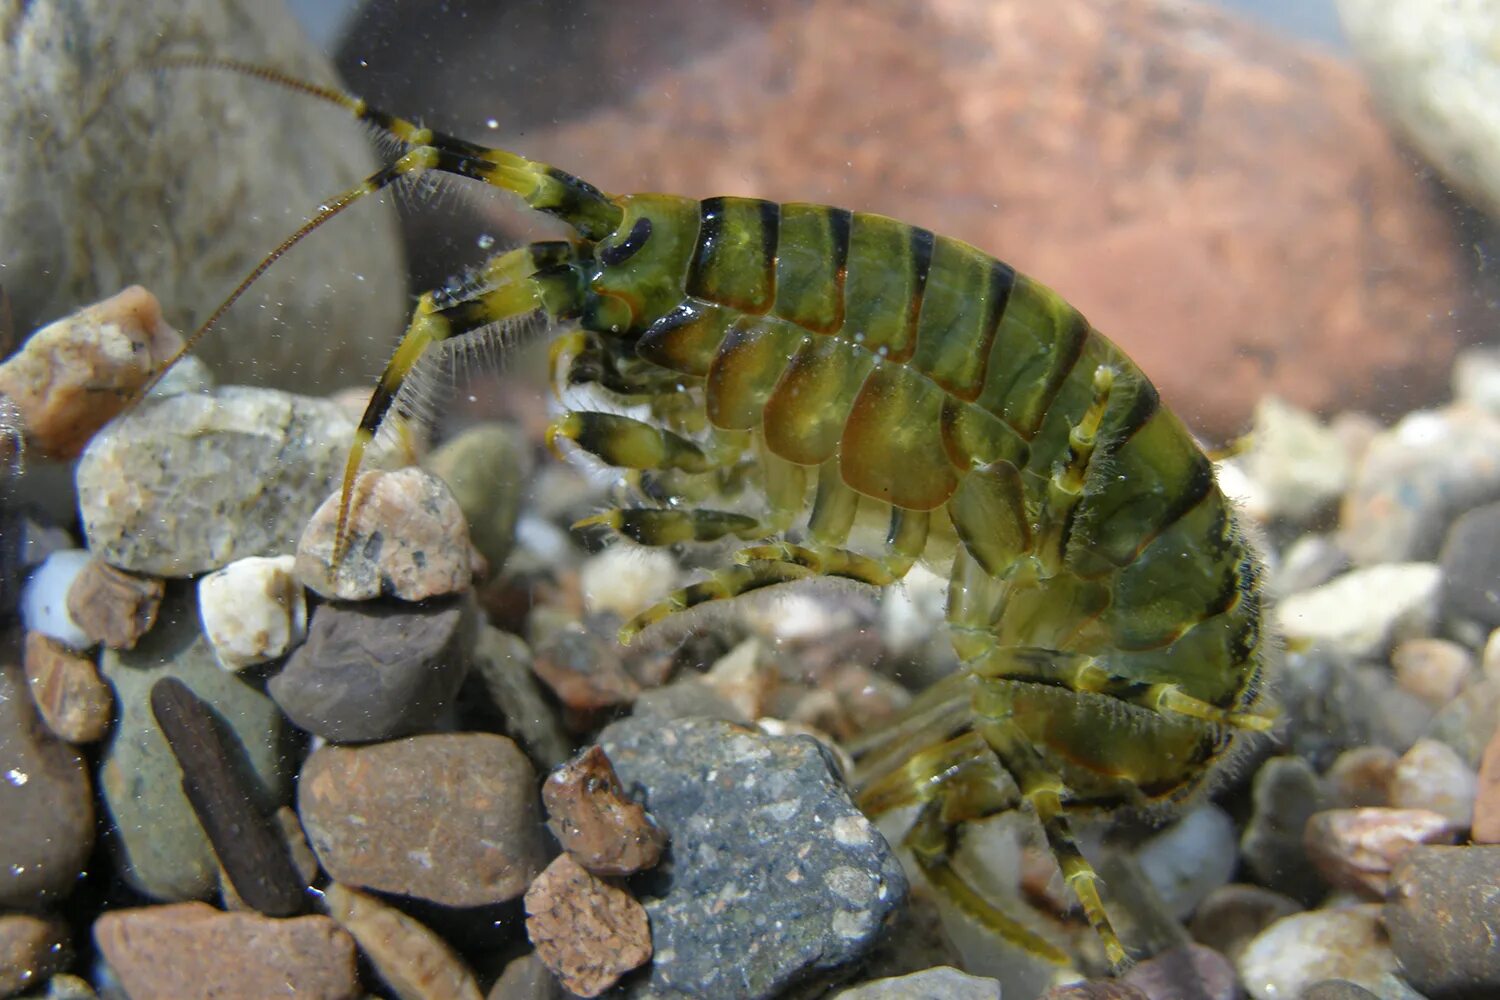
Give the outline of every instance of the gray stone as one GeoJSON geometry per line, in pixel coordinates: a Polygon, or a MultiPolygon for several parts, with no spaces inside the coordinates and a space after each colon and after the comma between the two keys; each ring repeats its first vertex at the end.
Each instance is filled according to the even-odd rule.
{"type": "Polygon", "coordinates": [[[1408,852],[1392,873],[1392,887],[1384,913],[1392,947],[1408,980],[1421,991],[1438,1000],[1478,1000],[1500,996],[1500,950],[1495,943],[1495,928],[1500,927],[1500,846],[1471,846],[1467,847],[1417,847],[1408,852]]]}
{"type": "Polygon", "coordinates": [[[1500,726],[1500,680],[1488,678],[1472,684],[1439,711],[1425,731],[1425,735],[1441,741],[1454,749],[1465,763],[1476,769],[1486,746],[1500,726]]]}
{"type": "Polygon", "coordinates": [[[791,988],[813,986],[866,953],[906,896],[907,881],[889,845],[851,803],[824,751],[811,739],[770,737],[730,722],[696,719],[664,722],[631,718],[612,724],[598,738],[630,796],[643,803],[669,835],[669,847],[662,864],[637,882],[650,919],[656,956],[648,979],[633,986],[629,995],[677,998],[727,992],[746,999],[774,997],[791,988]]]}
{"type": "Polygon", "coordinates": [[[1001,987],[997,980],[969,975],[947,966],[928,969],[903,976],[867,982],[834,994],[831,1000],[1001,1000],[1001,987]]]}
{"type": "Polygon", "coordinates": [[[1466,512],[1455,521],[1449,530],[1440,554],[1443,575],[1441,606],[1444,617],[1461,618],[1476,623],[1487,632],[1500,625],[1500,503],[1491,503],[1466,512]]]}
{"type": "Polygon", "coordinates": [[[663,686],[645,691],[637,697],[633,705],[633,714],[636,718],[666,721],[674,719],[698,717],[745,723],[753,721],[711,686],[696,677],[687,677],[663,686]]]}
{"type": "Polygon", "coordinates": [[[530,445],[520,431],[509,424],[491,422],[470,427],[434,451],[423,463],[428,470],[446,482],[468,521],[470,540],[488,562],[491,575],[499,574],[514,544],[516,523],[531,471],[530,445]]]}
{"type": "Polygon", "coordinates": [[[1312,984],[1301,993],[1298,1000],[1377,1000],[1376,995],[1354,983],[1340,979],[1328,979],[1312,984]]]}
{"type": "MultiPolygon", "coordinates": [[[[196,71],[136,72],[111,87],[120,72],[171,51],[247,60],[336,86],[334,73],[283,7],[246,0],[155,0],[123,6],[89,0],[10,5],[0,19],[0,79],[7,81],[0,132],[29,139],[0,149],[0,269],[21,331],[139,281],[162,299],[170,323],[188,331],[207,316],[260,259],[336,193],[375,168],[364,131],[354,120],[320,103],[238,75],[196,71]]],[[[393,210],[368,200],[323,229],[312,244],[266,274],[200,347],[222,374],[318,392],[349,373],[377,371],[404,315],[405,281],[393,210]]]]}
{"type": "Polygon", "coordinates": [[[1260,488],[1268,517],[1301,523],[1311,520],[1337,500],[1352,474],[1352,464],[1347,450],[1337,434],[1312,414],[1273,396],[1266,396],[1257,405],[1251,439],[1252,447],[1244,459],[1246,472],[1260,488]]]}
{"type": "Polygon", "coordinates": [[[1283,718],[1278,734],[1293,754],[1306,760],[1320,771],[1330,767],[1338,755],[1349,748],[1378,745],[1402,754],[1434,724],[1433,706],[1398,686],[1392,672],[1385,665],[1357,663],[1328,649],[1287,653],[1286,664],[1278,679],[1283,718]]]}
{"type": "Polygon", "coordinates": [[[114,690],[119,720],[107,744],[100,769],[100,786],[114,827],[113,845],[121,874],[137,890],[156,899],[171,901],[209,898],[218,886],[218,861],[181,787],[181,770],[150,708],[150,692],[156,681],[174,677],[210,706],[224,727],[222,733],[242,754],[238,763],[256,793],[255,805],[265,816],[290,800],[290,778],[284,718],[270,698],[219,666],[210,645],[200,632],[195,589],[187,584],[169,588],[155,627],[133,650],[105,650],[100,670],[114,690]]]}
{"type": "Polygon", "coordinates": [[[1210,892],[1228,883],[1238,863],[1237,835],[1232,819],[1221,809],[1208,802],[1191,810],[1169,827],[1151,837],[1136,851],[1136,859],[1143,873],[1155,888],[1164,906],[1179,920],[1187,918],[1210,892]]]}
{"type": "Polygon", "coordinates": [[[1225,886],[1210,894],[1199,907],[1188,928],[1196,941],[1213,949],[1236,961],[1250,940],[1275,921],[1300,911],[1301,904],[1287,896],[1256,885],[1235,883],[1225,886]]]}
{"type": "Polygon", "coordinates": [[[1433,4],[1428,0],[1337,0],[1346,35],[1368,71],[1370,83],[1402,133],[1459,190],[1494,216],[1500,215],[1500,115],[1492,98],[1500,89],[1500,55],[1491,43],[1500,33],[1500,8],[1485,0],[1433,4]]]}
{"type": "Polygon", "coordinates": [[[518,740],[533,761],[545,770],[550,770],[570,757],[571,744],[555,712],[545,698],[531,669],[531,653],[523,638],[485,624],[481,625],[474,655],[474,670],[491,702],[501,715],[506,732],[518,740]]]}
{"type": "Polygon", "coordinates": [[[306,642],[294,651],[283,670],[270,680],[267,688],[281,710],[301,728],[335,742],[390,739],[430,727],[451,703],[469,669],[476,621],[470,601],[459,599],[416,605],[372,602],[352,605],[322,604],[314,611],[306,642]]]}
{"type": "Polygon", "coordinates": [[[450,906],[479,906],[508,901],[520,895],[545,863],[536,777],[530,763],[511,740],[491,733],[447,733],[425,735],[360,747],[323,746],[309,757],[298,780],[298,811],[312,847],[328,875],[347,885],[412,896],[450,906]]]}
{"type": "Polygon", "coordinates": [[[84,761],[73,748],[50,734],[34,711],[13,637],[0,637],[0,817],[0,906],[31,909],[67,894],[81,875],[94,840],[93,798],[84,761]]]}
{"type": "Polygon", "coordinates": [[[1338,539],[1359,566],[1435,558],[1451,520],[1468,509],[1500,498],[1500,464],[1493,460],[1500,451],[1500,418],[1472,406],[1453,406],[1443,410],[1413,412],[1372,441],[1358,467],[1342,507],[1338,539]]]}
{"type": "Polygon", "coordinates": [[[306,522],[342,474],[344,455],[353,432],[353,419],[333,402],[269,390],[230,386],[206,395],[190,394],[148,401],[106,427],[89,445],[76,468],[79,504],[90,549],[121,569],[161,576],[187,576],[217,568],[239,558],[293,552],[306,522]]]}
{"type": "Polygon", "coordinates": [[[1254,811],[1241,840],[1241,852],[1247,865],[1261,884],[1308,904],[1319,898],[1327,891],[1305,851],[1302,836],[1304,827],[1311,816],[1325,807],[1326,799],[1317,775],[1302,758],[1279,756],[1267,760],[1257,772],[1252,784],[1254,811]]]}
{"type": "Polygon", "coordinates": [[[551,971],[543,964],[535,952],[530,952],[509,962],[488,993],[486,1000],[570,1000],[551,971]]]}

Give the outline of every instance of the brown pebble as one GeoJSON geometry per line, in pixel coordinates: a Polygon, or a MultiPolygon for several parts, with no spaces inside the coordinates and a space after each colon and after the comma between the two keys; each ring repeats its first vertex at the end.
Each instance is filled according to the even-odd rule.
{"type": "Polygon", "coordinates": [[[581,866],[598,875],[623,876],[656,866],[666,841],[665,833],[646,813],[643,807],[626,796],[607,756],[596,744],[554,771],[543,785],[543,801],[550,818],[548,825],[563,847],[581,866]]]}
{"type": "Polygon", "coordinates": [[[1237,1000],[1243,994],[1235,971],[1228,958],[1213,949],[1197,944],[1188,944],[1167,950],[1139,963],[1125,975],[1124,981],[1140,990],[1151,1000],[1237,1000]]]}
{"type": "Polygon", "coordinates": [[[0,364],[0,395],[6,396],[20,413],[27,453],[32,457],[63,461],[75,459],[95,433],[124,409],[158,366],[181,347],[181,337],[163,320],[158,300],[141,286],[130,286],[117,294],[36,331],[13,357],[0,364]]]}
{"type": "Polygon", "coordinates": [[[589,714],[601,709],[631,703],[640,691],[640,686],[625,670],[619,648],[612,635],[606,637],[579,625],[559,629],[541,640],[533,650],[533,671],[554,693],[567,709],[575,713],[589,714]]]}
{"type": "Polygon", "coordinates": [[[141,576],[115,568],[96,557],[90,561],[74,580],[67,595],[67,608],[70,616],[91,639],[113,649],[132,649],[155,622],[164,592],[164,582],[157,578],[141,576]]]}
{"type": "Polygon", "coordinates": [[[554,975],[542,962],[533,950],[509,962],[491,988],[485,1000],[570,1000],[571,995],[565,992],[554,975]]]}
{"type": "Polygon", "coordinates": [[[401,1000],[480,1000],[481,995],[473,974],[464,962],[442,938],[417,920],[377,898],[333,882],[324,891],[324,901],[330,915],[354,937],[362,953],[401,1000]]]}
{"type": "Polygon", "coordinates": [[[72,961],[69,926],[65,921],[46,916],[22,913],[0,914],[0,997],[7,997],[36,987],[50,976],[65,969],[72,961]]]}
{"type": "Polygon", "coordinates": [[[1234,883],[1214,889],[1199,905],[1188,928],[1195,940],[1218,951],[1235,961],[1253,938],[1277,920],[1301,911],[1302,905],[1290,897],[1256,885],[1234,883]]]}
{"type": "Polygon", "coordinates": [[[1464,646],[1447,639],[1421,637],[1402,641],[1391,653],[1391,664],[1398,683],[1401,687],[1437,707],[1445,705],[1457,695],[1474,670],[1474,657],[1464,646]]]}
{"type": "Polygon", "coordinates": [[[653,955],[647,912],[632,896],[589,873],[565,853],[558,856],[525,892],[528,934],[543,962],[556,974],[565,988],[583,997],[595,997],[616,983],[623,974],[645,963],[653,955]]]}
{"type": "Polygon", "coordinates": [[[302,1000],[352,1000],[360,995],[354,940],[330,918],[319,915],[280,920],[246,912],[229,914],[199,902],[106,911],[93,925],[93,938],[124,992],[131,997],[252,997],[295,996],[302,1000]]]}
{"type": "Polygon", "coordinates": [[[468,591],[477,565],[464,514],[445,482],[419,468],[409,467],[390,472],[375,470],[360,475],[353,489],[344,555],[335,569],[332,560],[341,493],[335,492],[315,512],[298,545],[295,574],[304,585],[327,599],[366,600],[386,595],[413,602],[468,591]]]}
{"type": "Polygon", "coordinates": [[[1490,737],[1482,756],[1478,771],[1477,792],[1472,823],[1471,838],[1477,844],[1500,844],[1500,729],[1490,737]]]}
{"type": "Polygon", "coordinates": [[[113,710],[113,697],[110,687],[100,677],[93,658],[75,652],[56,640],[39,632],[28,632],[25,639],[24,660],[25,673],[32,698],[46,726],[59,738],[72,743],[88,743],[101,739],[107,733],[113,710]]]}
{"type": "Polygon", "coordinates": [[[1351,808],[1389,805],[1390,786],[1399,758],[1395,751],[1382,745],[1371,745],[1349,749],[1340,754],[1324,777],[1332,807],[1351,808]]]}
{"type": "Polygon", "coordinates": [[[1373,900],[1384,900],[1393,867],[1411,848],[1424,844],[1451,844],[1456,840],[1458,827],[1447,818],[1430,809],[1369,808],[1328,810],[1313,814],[1304,829],[1304,845],[1310,859],[1329,885],[1354,892],[1373,900]]]}

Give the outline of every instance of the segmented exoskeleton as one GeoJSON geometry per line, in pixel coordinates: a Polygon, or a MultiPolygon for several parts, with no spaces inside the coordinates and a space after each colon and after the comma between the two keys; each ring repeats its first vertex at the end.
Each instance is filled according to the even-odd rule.
{"type": "Polygon", "coordinates": [[[548,433],[619,469],[644,471],[653,484],[636,502],[588,519],[647,547],[736,537],[744,543],[728,564],[626,623],[622,641],[683,609],[790,581],[838,576],[881,587],[899,581],[919,558],[950,569],[947,620],[962,668],[921,695],[891,728],[862,746],[857,798],[869,814],[919,805],[906,845],[935,889],[999,934],[1058,960],[1058,949],[985,900],[950,863],[963,824],[1023,805],[1035,813],[1066,878],[1116,966],[1128,959],[1101,902],[1094,871],[1075,845],[1069,815],[1122,808],[1168,810],[1195,792],[1246,731],[1266,729],[1260,568],[1202,452],[1135,365],[1056,294],[975,247],[879,216],[817,205],[649,194],[611,196],[550,165],[424,129],[343,94],[238,64],[217,63],[333,101],[402,142],[402,156],[335,200],[268,257],[256,274],[315,227],[360,197],[427,170],[466,176],[507,191],[573,227],[573,239],[535,243],[494,256],[464,291],[423,295],[362,419],[342,487],[338,558],[363,452],[428,349],[508,321],[537,316],[562,330],[551,350],[556,382],[592,385],[647,409],[647,419],[591,410],[564,413],[548,433]],[[732,482],[759,499],[754,509],[705,509],[693,498],[726,494],[732,482]],[[881,525],[874,545],[861,543],[861,525],[881,525]]]}

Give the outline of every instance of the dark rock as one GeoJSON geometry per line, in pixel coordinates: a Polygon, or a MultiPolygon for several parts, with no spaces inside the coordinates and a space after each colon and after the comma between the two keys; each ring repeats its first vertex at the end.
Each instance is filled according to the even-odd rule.
{"type": "Polygon", "coordinates": [[[1242,992],[1235,970],[1226,957],[1213,949],[1195,944],[1189,944],[1160,953],[1138,964],[1125,975],[1124,981],[1140,990],[1151,1000],[1238,1000],[1242,992]]]}
{"type": "Polygon", "coordinates": [[[1472,621],[1487,630],[1500,626],[1500,503],[1490,503],[1465,512],[1449,528],[1439,557],[1443,572],[1441,606],[1444,616],[1472,621]]]}
{"type": "Polygon", "coordinates": [[[629,794],[645,806],[669,834],[669,847],[663,863],[637,881],[650,919],[656,956],[648,980],[631,984],[630,996],[687,997],[729,991],[748,1000],[774,997],[791,988],[813,986],[866,953],[906,896],[906,878],[885,840],[853,806],[825,752],[811,739],[771,737],[729,722],[695,719],[664,722],[631,718],[612,724],[598,738],[629,794]]]}
{"type": "Polygon", "coordinates": [[[1241,839],[1241,852],[1247,865],[1261,884],[1310,905],[1327,891],[1304,848],[1302,831],[1310,817],[1324,807],[1325,799],[1318,777],[1303,759],[1283,756],[1268,759],[1257,772],[1252,784],[1254,811],[1241,839]]]}
{"type": "Polygon", "coordinates": [[[412,896],[450,906],[478,906],[507,901],[520,895],[544,863],[535,774],[524,754],[508,738],[486,733],[429,734],[363,747],[325,746],[314,752],[304,765],[298,784],[298,811],[311,844],[327,874],[347,885],[412,896]]]}
{"type": "Polygon", "coordinates": [[[1237,959],[1249,941],[1274,922],[1299,911],[1302,905],[1289,897],[1258,886],[1246,884],[1231,884],[1214,891],[1200,905],[1189,926],[1193,938],[1233,960],[1237,959]]]}
{"type": "Polygon", "coordinates": [[[80,876],[94,841],[94,799],[84,761],[74,749],[49,733],[38,717],[27,694],[25,680],[13,636],[0,636],[0,817],[0,906],[30,909],[68,894],[80,876]]]}
{"type": "Polygon", "coordinates": [[[64,920],[38,914],[18,913],[0,913],[0,997],[7,997],[36,988],[51,975],[65,969],[73,961],[69,926],[64,920]]]}
{"type": "Polygon", "coordinates": [[[1436,1000],[1478,1000],[1500,996],[1500,949],[1495,946],[1495,928],[1500,926],[1500,846],[1418,847],[1408,852],[1394,870],[1384,920],[1404,975],[1414,987],[1436,1000]]]}
{"type": "Polygon", "coordinates": [[[530,649],[521,637],[486,624],[481,625],[474,655],[474,673],[482,685],[490,704],[500,713],[505,731],[525,748],[532,760],[548,771],[568,758],[571,745],[552,706],[542,694],[538,681],[531,668],[532,660],[530,649]]]}
{"type": "Polygon", "coordinates": [[[461,599],[418,606],[398,603],[322,604],[312,614],[307,641],[291,654],[284,669],[269,681],[268,691],[288,717],[300,727],[332,741],[364,741],[389,739],[430,727],[455,696],[469,668],[474,637],[474,616],[469,602],[461,599]]]}

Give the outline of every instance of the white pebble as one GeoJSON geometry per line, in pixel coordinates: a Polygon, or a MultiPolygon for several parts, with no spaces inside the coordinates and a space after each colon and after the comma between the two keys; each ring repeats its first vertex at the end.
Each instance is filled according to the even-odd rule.
{"type": "Polygon", "coordinates": [[[246,557],[202,578],[199,583],[199,606],[203,628],[221,666],[234,672],[284,655],[306,637],[307,614],[304,590],[293,574],[295,556],[287,555],[275,557],[246,557]]]}
{"type": "Polygon", "coordinates": [[[76,649],[86,649],[95,644],[68,613],[66,601],[68,593],[75,579],[91,559],[90,553],[80,548],[52,552],[29,577],[21,598],[22,621],[27,629],[42,633],[76,649]]]}

